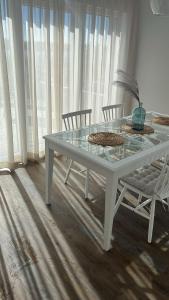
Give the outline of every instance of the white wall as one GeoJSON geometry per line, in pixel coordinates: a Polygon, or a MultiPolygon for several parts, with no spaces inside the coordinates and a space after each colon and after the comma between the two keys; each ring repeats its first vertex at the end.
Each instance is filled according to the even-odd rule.
{"type": "Polygon", "coordinates": [[[140,18],[138,53],[137,57],[136,70],[136,77],[138,81],[140,93],[140,97],[143,103],[144,107],[148,110],[152,110],[160,112],[169,114],[169,17],[159,16],[155,16],[151,13],[149,5],[149,0],[140,0],[140,18]]]}

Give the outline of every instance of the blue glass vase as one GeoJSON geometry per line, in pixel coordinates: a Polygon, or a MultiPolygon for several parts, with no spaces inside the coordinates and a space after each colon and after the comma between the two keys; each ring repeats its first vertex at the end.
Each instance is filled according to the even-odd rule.
{"type": "Polygon", "coordinates": [[[139,130],[143,130],[144,129],[144,125],[146,113],[145,109],[142,107],[142,103],[140,103],[139,107],[134,108],[134,109],[132,113],[132,128],[139,131],[139,130]]]}

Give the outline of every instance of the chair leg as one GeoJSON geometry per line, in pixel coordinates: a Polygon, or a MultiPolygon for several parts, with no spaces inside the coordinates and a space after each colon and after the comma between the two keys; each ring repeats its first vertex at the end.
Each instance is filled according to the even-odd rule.
{"type": "Polygon", "coordinates": [[[149,228],[148,229],[148,243],[151,243],[152,241],[152,237],[154,222],[155,209],[156,199],[152,199],[151,207],[150,212],[149,228]]]}
{"type": "Polygon", "coordinates": [[[167,199],[168,207],[168,212],[169,210],[169,196],[167,199]]]}
{"type": "Polygon", "coordinates": [[[141,201],[142,199],[142,194],[140,193],[138,197],[138,205],[141,201]]]}
{"type": "Polygon", "coordinates": [[[88,199],[88,195],[89,185],[89,169],[86,170],[85,184],[85,199],[88,199]]]}
{"type": "Polygon", "coordinates": [[[73,162],[73,160],[70,160],[70,162],[66,175],[64,183],[67,184],[67,183],[71,169],[73,162]]]}
{"type": "Polygon", "coordinates": [[[124,197],[127,190],[126,186],[124,186],[120,195],[119,196],[119,197],[114,208],[113,215],[114,217],[119,207],[122,202],[124,197]]]}

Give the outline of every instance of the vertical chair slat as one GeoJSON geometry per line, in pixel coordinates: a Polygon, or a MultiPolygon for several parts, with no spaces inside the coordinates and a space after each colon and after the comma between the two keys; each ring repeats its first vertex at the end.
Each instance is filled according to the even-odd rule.
{"type": "Polygon", "coordinates": [[[77,116],[75,116],[76,128],[78,128],[78,123],[77,116]]]}
{"type": "Polygon", "coordinates": [[[73,116],[69,117],[71,118],[72,128],[74,131],[74,120],[73,116]]]}
{"type": "Polygon", "coordinates": [[[107,113],[108,112],[104,111],[105,119],[106,122],[107,120],[107,113]]]}
{"type": "Polygon", "coordinates": [[[111,118],[113,121],[114,117],[114,110],[113,109],[109,110],[111,111],[111,118]]]}
{"type": "Polygon", "coordinates": [[[66,119],[64,119],[64,121],[65,129],[68,130],[67,123],[66,124],[66,119]]]}
{"type": "Polygon", "coordinates": [[[72,129],[71,128],[70,123],[69,119],[70,121],[69,117],[67,120],[68,126],[68,130],[72,129]]]}
{"type": "Polygon", "coordinates": [[[112,119],[111,118],[111,114],[109,109],[108,114],[108,120],[112,119]]]}
{"type": "Polygon", "coordinates": [[[91,113],[87,114],[89,115],[89,125],[91,125],[91,113]]]}
{"type": "MultiPolygon", "coordinates": [[[[116,120],[118,115],[117,112],[118,112],[117,109],[114,109],[115,117],[116,120]]],[[[119,110],[119,109],[118,108],[118,110],[119,110]]]]}

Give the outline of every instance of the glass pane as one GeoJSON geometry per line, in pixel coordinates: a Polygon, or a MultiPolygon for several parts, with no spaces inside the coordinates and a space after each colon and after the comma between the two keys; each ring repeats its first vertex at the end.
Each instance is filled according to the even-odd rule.
{"type": "MultiPolygon", "coordinates": [[[[130,135],[121,130],[121,126],[127,121],[123,120],[119,120],[111,122],[98,124],[83,128],[79,130],[73,131],[64,132],[57,134],[57,140],[59,139],[75,146],[76,147],[84,150],[100,157],[113,163],[118,160],[121,160],[125,158],[147,149],[151,149],[153,146],[169,141],[169,127],[167,132],[163,134],[163,127],[161,126],[155,127],[155,133],[148,135],[139,135],[141,134],[130,135]],[[97,132],[112,132],[117,133],[123,136],[124,140],[124,144],[119,146],[109,147],[110,146],[104,147],[99,145],[93,144],[88,142],[88,137],[90,133],[95,133],[97,132]]],[[[56,135],[52,135],[52,139],[56,139],[56,135]]]]}

